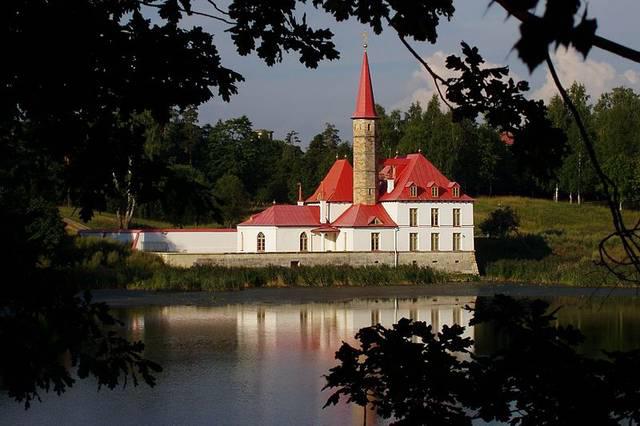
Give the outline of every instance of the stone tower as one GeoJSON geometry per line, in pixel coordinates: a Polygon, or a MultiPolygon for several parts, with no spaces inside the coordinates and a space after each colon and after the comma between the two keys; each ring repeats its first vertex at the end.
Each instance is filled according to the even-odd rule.
{"type": "Polygon", "coordinates": [[[375,110],[375,104],[365,43],[365,48],[361,71],[359,87],[354,113],[352,117],[353,123],[353,204],[364,204],[371,205],[376,204],[377,198],[377,137],[377,121],[378,117],[375,110]]]}

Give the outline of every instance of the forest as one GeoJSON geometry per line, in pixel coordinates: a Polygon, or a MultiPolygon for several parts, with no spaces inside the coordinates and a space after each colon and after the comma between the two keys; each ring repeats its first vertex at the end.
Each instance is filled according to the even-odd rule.
{"type": "MultiPolygon", "coordinates": [[[[161,126],[146,114],[138,118],[146,135],[143,154],[129,168],[121,179],[115,179],[103,210],[120,214],[122,227],[126,227],[132,216],[166,221],[178,226],[210,224],[234,226],[251,212],[271,203],[294,203],[297,199],[299,182],[305,197],[311,194],[336,158],[351,158],[350,135],[341,135],[333,124],[325,123],[324,130],[309,141],[301,141],[296,131],[290,131],[283,140],[275,140],[255,130],[247,116],[200,126],[197,109],[188,107],[181,111],[175,109],[168,123],[161,126]],[[137,178],[144,173],[146,180],[137,178]]],[[[405,112],[395,110],[388,112],[378,104],[380,134],[379,156],[385,158],[420,151],[449,178],[460,183],[468,195],[517,195],[552,199],[557,186],[559,200],[567,202],[598,202],[603,196],[573,119],[559,96],[553,97],[547,105],[547,113],[554,126],[563,130],[567,136],[566,149],[552,176],[544,177],[530,170],[526,157],[514,149],[508,134],[500,133],[484,124],[467,120],[453,120],[451,112],[445,111],[435,95],[425,107],[416,102],[405,112]]],[[[629,88],[616,88],[594,100],[587,94],[584,85],[574,83],[568,91],[580,111],[593,138],[602,167],[621,190],[621,208],[638,206],[640,199],[640,96],[629,88]]],[[[73,203],[73,194],[69,194],[69,204],[73,203]]]]}

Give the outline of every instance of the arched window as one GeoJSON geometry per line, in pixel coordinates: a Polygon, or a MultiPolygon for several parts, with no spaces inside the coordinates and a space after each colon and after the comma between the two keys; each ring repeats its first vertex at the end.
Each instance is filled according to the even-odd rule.
{"type": "Polygon", "coordinates": [[[259,232],[257,236],[257,251],[260,252],[264,252],[265,250],[265,237],[263,233],[261,232],[259,232]]]}
{"type": "Polygon", "coordinates": [[[300,235],[299,245],[299,249],[301,252],[305,252],[308,251],[308,238],[305,232],[302,232],[300,235]]]}

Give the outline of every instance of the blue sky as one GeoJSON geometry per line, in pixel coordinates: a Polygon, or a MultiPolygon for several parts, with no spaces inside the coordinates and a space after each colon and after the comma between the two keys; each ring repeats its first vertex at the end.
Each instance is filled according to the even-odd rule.
{"type": "MultiPolygon", "coordinates": [[[[224,65],[242,74],[247,80],[239,85],[239,93],[228,104],[217,98],[200,107],[200,123],[214,123],[218,120],[247,115],[256,127],[274,130],[274,137],[282,138],[290,129],[299,132],[303,146],[329,122],[336,125],[343,139],[349,139],[351,131],[350,116],[354,106],[359,69],[362,57],[362,31],[369,32],[369,57],[376,101],[387,109],[405,109],[413,100],[424,101],[433,93],[433,87],[417,62],[403,46],[391,30],[377,36],[365,26],[353,21],[338,24],[322,12],[307,8],[307,19],[312,26],[330,28],[335,34],[334,41],[342,56],[339,60],[322,62],[317,69],[306,69],[293,54],[285,57],[282,63],[269,68],[255,56],[240,57],[220,24],[206,18],[190,17],[189,24],[200,25],[214,34],[224,65]]],[[[530,75],[511,49],[518,36],[518,24],[514,19],[507,19],[499,6],[487,7],[489,0],[454,0],[456,12],[452,22],[443,22],[439,29],[439,38],[436,44],[414,43],[414,48],[435,67],[441,69],[444,58],[451,53],[458,53],[461,40],[478,47],[487,61],[493,64],[509,65],[515,77],[531,82],[531,97],[547,99],[555,93],[543,66],[530,75]]],[[[561,76],[567,85],[576,80],[583,82],[594,99],[613,87],[624,85],[640,89],[640,66],[594,48],[586,63],[574,52],[559,51],[555,58],[561,76]]],[[[636,22],[640,11],[640,3],[635,0],[593,0],[588,4],[590,16],[598,18],[598,34],[637,48],[638,31],[636,22]]],[[[196,9],[211,11],[208,4],[203,1],[195,4],[196,9]]]]}

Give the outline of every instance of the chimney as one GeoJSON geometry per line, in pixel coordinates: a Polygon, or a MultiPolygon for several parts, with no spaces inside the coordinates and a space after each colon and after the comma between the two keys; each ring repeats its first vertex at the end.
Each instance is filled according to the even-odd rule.
{"type": "Polygon", "coordinates": [[[391,178],[386,180],[387,185],[386,188],[386,192],[389,193],[393,191],[395,187],[396,171],[396,167],[392,165],[392,173],[391,178]]]}
{"type": "Polygon", "coordinates": [[[304,202],[302,196],[302,186],[300,182],[297,183],[298,191],[298,196],[297,205],[299,206],[303,206],[304,204],[304,202]]]}

